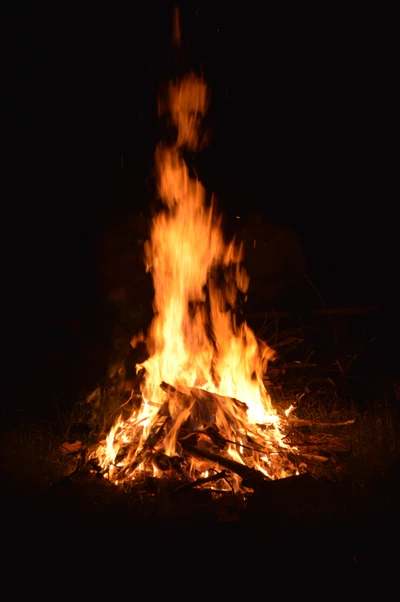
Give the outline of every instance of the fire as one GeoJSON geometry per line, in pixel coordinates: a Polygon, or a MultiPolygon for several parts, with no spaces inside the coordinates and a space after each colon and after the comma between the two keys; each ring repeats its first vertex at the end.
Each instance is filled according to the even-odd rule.
{"type": "Polygon", "coordinates": [[[182,480],[210,479],[220,465],[228,471],[234,465],[229,483],[236,491],[241,487],[240,467],[256,470],[270,478],[280,478],[292,473],[279,461],[280,453],[286,446],[283,439],[281,419],[274,409],[262,379],[273,351],[258,342],[254,333],[245,323],[237,324],[235,311],[238,291],[246,292],[249,280],[242,264],[242,248],[233,241],[226,243],[222,234],[221,221],[212,201],[207,203],[206,191],[199,180],[191,175],[183,157],[184,150],[197,151],[201,145],[200,126],[209,102],[208,88],[202,78],[190,73],[179,81],[170,83],[166,97],[159,104],[159,114],[168,114],[176,132],[176,142],[170,146],[160,143],[155,154],[159,193],[165,208],[152,220],[150,237],[145,250],[146,269],[151,272],[154,283],[154,318],[146,337],[150,358],[136,368],[144,370],[141,406],[125,421],[117,419],[104,444],[96,449],[97,458],[110,479],[119,483],[149,476],[171,475],[182,480]]]}

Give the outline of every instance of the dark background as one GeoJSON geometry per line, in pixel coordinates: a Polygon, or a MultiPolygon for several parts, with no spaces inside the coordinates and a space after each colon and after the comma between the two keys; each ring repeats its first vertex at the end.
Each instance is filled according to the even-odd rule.
{"type": "Polygon", "coordinates": [[[54,316],[82,317],[94,303],[92,248],[98,232],[133,211],[145,210],[154,199],[153,154],[160,132],[157,110],[157,93],[161,83],[181,69],[201,66],[213,95],[207,123],[213,134],[209,148],[197,159],[197,171],[210,192],[216,192],[221,208],[228,216],[260,209],[273,209],[275,218],[289,223],[297,230],[306,251],[310,275],[328,305],[381,304],[392,334],[396,320],[397,246],[395,123],[398,99],[394,16],[389,4],[337,3],[249,3],[235,7],[230,3],[185,3],[182,13],[183,46],[179,64],[171,46],[172,3],[147,2],[144,6],[125,3],[87,6],[65,3],[13,4],[8,13],[7,148],[8,193],[3,216],[3,293],[8,303],[3,318],[14,342],[29,347],[29,324],[54,316]]]}

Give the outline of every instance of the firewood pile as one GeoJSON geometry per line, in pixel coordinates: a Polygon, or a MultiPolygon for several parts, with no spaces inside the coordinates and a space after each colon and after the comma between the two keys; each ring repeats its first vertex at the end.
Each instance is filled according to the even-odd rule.
{"type": "MultiPolygon", "coordinates": [[[[214,421],[216,407],[233,406],[237,415],[248,412],[245,400],[224,397],[199,388],[175,387],[165,382],[159,384],[165,396],[165,402],[158,406],[158,411],[145,440],[140,441],[141,431],[137,430],[137,439],[120,446],[111,470],[102,465],[95,453],[119,415],[124,422],[139,412],[143,400],[141,390],[145,374],[142,368],[133,381],[127,381],[122,371],[112,371],[113,377],[104,382],[86,403],[92,418],[96,416],[94,408],[103,412],[113,399],[114,406],[101,430],[97,420],[87,420],[86,439],[76,432],[62,450],[70,455],[73,468],[67,478],[71,481],[86,479],[118,489],[135,502],[135,513],[139,504],[140,512],[152,512],[156,508],[157,515],[178,516],[212,516],[224,521],[235,520],[245,511],[249,500],[255,496],[268,497],[270,487],[279,487],[277,472],[270,478],[255,468],[235,460],[228,452],[238,443],[225,437],[214,421]],[[188,408],[188,418],[178,427],[175,455],[166,455],[163,443],[171,429],[173,422],[170,412],[170,400],[178,400],[181,408],[188,408]],[[156,467],[156,477],[151,471],[138,469],[140,465],[156,467]]],[[[346,432],[356,420],[352,417],[328,416],[315,420],[298,410],[311,394],[323,404],[325,395],[335,389],[336,384],[330,376],[319,374],[312,379],[310,372],[319,365],[311,357],[299,361],[287,359],[286,349],[296,349],[299,339],[286,338],[281,346],[274,362],[270,363],[264,377],[264,383],[271,396],[278,415],[285,446],[280,446],[274,438],[264,437],[264,445],[260,446],[260,439],[247,428],[245,437],[241,439],[241,452],[243,460],[256,454],[267,456],[272,464],[280,468],[283,475],[294,477],[284,480],[300,486],[306,478],[331,478],[344,464],[350,452],[346,432]],[[287,413],[290,404],[294,408],[287,413]]],[[[267,430],[275,428],[272,424],[262,426],[267,430]]]]}
{"type": "MultiPolygon", "coordinates": [[[[227,398],[194,387],[184,393],[164,382],[159,385],[168,396],[178,397],[182,407],[191,407],[190,418],[179,428],[178,439],[178,454],[171,457],[158,450],[159,444],[166,436],[171,425],[168,400],[159,408],[157,417],[140,452],[131,464],[124,464],[120,475],[113,474],[114,481],[119,475],[123,480],[124,474],[131,473],[141,464],[154,464],[171,482],[188,485],[193,488],[204,487],[210,483],[215,492],[234,492],[230,479],[235,476],[241,478],[241,485],[244,490],[253,489],[259,483],[270,479],[258,471],[234,460],[226,454],[227,446],[236,442],[224,438],[215,423],[208,419],[210,424],[199,431],[192,427],[197,424],[207,424],[207,418],[215,415],[216,405],[226,403],[227,398]],[[190,471],[190,463],[192,459],[214,466],[209,477],[192,480],[189,475],[190,471]]],[[[331,434],[307,435],[302,434],[301,429],[312,426],[323,427],[351,425],[355,420],[335,423],[316,423],[291,417],[286,418],[287,432],[285,436],[289,444],[289,448],[277,448],[272,441],[269,449],[259,447],[249,432],[246,437],[246,442],[240,445],[249,451],[249,455],[255,451],[275,457],[285,472],[294,474],[306,471],[311,463],[316,464],[325,463],[334,459],[334,454],[347,451],[339,439],[331,434]]],[[[131,442],[119,450],[114,470],[118,471],[118,467],[136,444],[131,442]]],[[[230,402],[245,412],[247,408],[245,403],[230,397],[230,402]]],[[[106,478],[108,473],[102,473],[106,478]]]]}
{"type": "MultiPolygon", "coordinates": [[[[100,441],[82,446],[72,444],[66,451],[76,458],[75,469],[67,478],[72,480],[87,476],[108,480],[144,505],[148,504],[168,510],[169,515],[213,511],[223,520],[234,520],[245,510],[247,498],[260,491],[264,492],[271,479],[258,470],[236,461],[227,453],[229,446],[236,443],[224,437],[212,419],[217,404],[232,403],[239,412],[246,412],[247,407],[244,402],[233,398],[226,399],[216,394],[194,387],[183,392],[163,381],[160,385],[166,396],[166,401],[160,406],[147,437],[138,454],[131,454],[138,442],[133,441],[119,448],[113,467],[112,480],[109,470],[102,468],[94,453],[100,441]],[[170,430],[172,421],[169,409],[169,400],[179,398],[180,406],[190,408],[189,418],[180,425],[177,435],[176,455],[167,456],[162,449],[162,443],[170,430]],[[157,476],[151,476],[148,471],[137,471],[134,479],[128,478],[140,465],[157,467],[157,476]],[[193,461],[207,468],[206,476],[200,476],[192,469],[193,461]]],[[[255,453],[266,455],[288,475],[298,476],[300,481],[306,475],[323,476],[329,466],[334,467],[349,451],[340,437],[330,432],[335,427],[344,427],[353,424],[354,420],[338,422],[317,422],[297,418],[291,413],[287,414],[278,410],[281,422],[284,426],[285,447],[279,447],[271,437],[268,447],[260,447],[249,431],[242,445],[242,454],[248,451],[249,457],[255,453]]],[[[124,393],[125,397],[121,404],[127,416],[133,411],[138,410],[142,399],[139,392],[140,378],[135,389],[124,393]]]]}

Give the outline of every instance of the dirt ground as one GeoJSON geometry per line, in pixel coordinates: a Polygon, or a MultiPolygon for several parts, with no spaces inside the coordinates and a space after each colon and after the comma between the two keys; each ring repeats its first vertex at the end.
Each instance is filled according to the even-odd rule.
{"type": "MultiPolygon", "coordinates": [[[[9,561],[15,566],[52,563],[62,576],[66,566],[70,575],[86,566],[85,577],[99,586],[103,580],[102,565],[109,567],[110,582],[117,578],[122,590],[127,587],[126,574],[133,574],[132,592],[144,591],[136,584],[147,574],[151,577],[147,587],[159,597],[166,594],[191,599],[200,594],[211,599],[242,599],[249,596],[267,598],[270,593],[278,594],[285,600],[302,591],[310,599],[356,599],[362,595],[371,600],[387,600],[396,575],[398,528],[397,510],[400,502],[400,467],[395,463],[383,473],[373,469],[367,480],[350,479],[336,482],[307,475],[267,483],[244,502],[233,498],[215,503],[201,492],[180,496],[166,502],[156,495],[151,499],[123,492],[106,481],[86,475],[53,483],[44,488],[26,488],[2,469],[1,500],[4,536],[9,550],[9,561]]],[[[96,384],[107,364],[107,350],[97,345],[52,345],[37,360],[35,365],[3,383],[3,429],[22,424],[28,416],[57,422],[57,407],[67,411],[73,398],[77,399],[96,384]]]]}
{"type": "Polygon", "coordinates": [[[245,510],[236,514],[226,507],[202,516],[193,499],[176,500],[176,512],[164,517],[142,509],[135,512],[131,501],[100,483],[69,483],[37,496],[3,490],[3,534],[8,541],[16,562],[35,566],[39,556],[42,564],[50,556],[59,571],[66,559],[74,566],[85,567],[82,582],[91,582],[89,575],[101,573],[101,566],[111,555],[108,575],[121,580],[121,591],[131,591],[124,576],[132,573],[134,581],[149,577],[148,585],[136,584],[137,590],[160,595],[168,591],[192,599],[198,590],[211,599],[218,594],[237,601],[247,595],[259,597],[261,592],[281,592],[284,600],[305,588],[308,599],[328,600],[340,595],[342,600],[368,594],[370,600],[389,600],[398,558],[396,547],[398,534],[399,470],[389,475],[373,480],[365,487],[342,489],[326,482],[319,482],[307,476],[270,483],[250,499],[245,510]],[[36,546],[40,540],[40,555],[36,546]]]}

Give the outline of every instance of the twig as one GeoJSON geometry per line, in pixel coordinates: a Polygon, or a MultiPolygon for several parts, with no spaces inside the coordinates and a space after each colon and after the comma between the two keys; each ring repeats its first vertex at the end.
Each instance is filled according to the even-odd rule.
{"type": "Polygon", "coordinates": [[[321,295],[318,290],[312,282],[308,275],[306,273],[305,278],[306,280],[311,287],[314,291],[318,297],[323,307],[326,308],[326,305],[321,295]]]}
{"type": "Polygon", "coordinates": [[[236,446],[242,447],[251,451],[255,451],[261,453],[268,454],[268,451],[264,449],[252,447],[235,441],[223,438],[227,443],[230,443],[236,446]]]}
{"type": "Polygon", "coordinates": [[[344,426],[354,424],[355,418],[350,420],[341,422],[321,422],[309,420],[294,418],[296,417],[289,417],[288,422],[294,425],[299,427],[306,426],[319,426],[323,427],[344,426]]]}
{"type": "Polygon", "coordinates": [[[285,364],[285,369],[302,368],[304,368],[315,367],[319,365],[315,363],[310,363],[306,362],[306,363],[297,362],[293,362],[291,363],[285,364]]]}
{"type": "MultiPolygon", "coordinates": [[[[192,482],[184,484],[174,489],[168,493],[165,497],[168,497],[176,492],[197,487],[205,484],[210,482],[217,481],[221,479],[226,479],[226,471],[224,470],[208,477],[200,478],[192,482]]],[[[228,480],[229,486],[230,484],[228,480]]]]}
{"type": "Polygon", "coordinates": [[[134,392],[132,389],[129,398],[113,412],[110,416],[108,420],[109,420],[118,412],[132,400],[134,396],[134,392]]]}
{"type": "Polygon", "coordinates": [[[318,462],[320,462],[325,463],[329,461],[329,458],[323,456],[311,454],[307,454],[303,453],[301,455],[302,458],[312,459],[310,460],[315,460],[318,462]]]}
{"type": "Polygon", "coordinates": [[[288,338],[272,344],[273,348],[275,349],[286,346],[290,346],[296,344],[302,343],[304,340],[304,338],[288,337],[288,338]]]}

